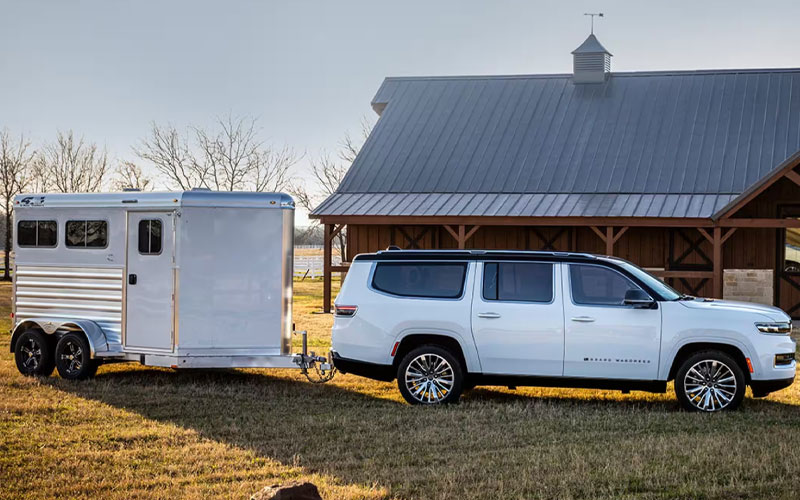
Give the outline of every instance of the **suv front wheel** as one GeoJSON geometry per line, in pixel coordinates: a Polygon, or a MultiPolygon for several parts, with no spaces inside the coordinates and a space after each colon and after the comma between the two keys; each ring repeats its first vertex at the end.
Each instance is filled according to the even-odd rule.
{"type": "Polygon", "coordinates": [[[436,345],[424,345],[414,349],[403,358],[398,368],[397,379],[400,392],[406,401],[411,404],[445,404],[456,403],[461,395],[464,379],[463,370],[459,361],[448,350],[436,345]]]}
{"type": "Polygon", "coordinates": [[[732,357],[721,351],[710,350],[696,353],[692,355],[682,363],[677,372],[674,385],[677,398],[685,409],[691,411],[714,412],[736,409],[741,403],[745,394],[746,384],[744,373],[742,369],[732,357]]]}

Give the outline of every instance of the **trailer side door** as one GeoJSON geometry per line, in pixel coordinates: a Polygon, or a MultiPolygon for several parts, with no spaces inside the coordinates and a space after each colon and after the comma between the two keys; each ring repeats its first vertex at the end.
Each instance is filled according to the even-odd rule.
{"type": "Polygon", "coordinates": [[[174,309],[174,220],[172,212],[128,212],[127,248],[127,264],[124,344],[127,351],[172,351],[174,343],[173,313],[174,309]]]}

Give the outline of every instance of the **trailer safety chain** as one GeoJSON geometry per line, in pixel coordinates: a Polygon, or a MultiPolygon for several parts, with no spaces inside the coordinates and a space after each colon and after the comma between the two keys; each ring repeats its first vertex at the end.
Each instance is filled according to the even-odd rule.
{"type": "Polygon", "coordinates": [[[320,384],[325,383],[333,379],[337,370],[324,356],[317,356],[314,352],[308,353],[307,346],[307,331],[295,332],[302,335],[302,353],[294,355],[294,362],[300,367],[301,371],[311,383],[320,384]]]}

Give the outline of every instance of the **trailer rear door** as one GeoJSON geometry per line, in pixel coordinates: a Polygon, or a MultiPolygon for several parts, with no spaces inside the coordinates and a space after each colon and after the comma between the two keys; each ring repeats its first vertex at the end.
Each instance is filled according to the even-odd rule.
{"type": "Polygon", "coordinates": [[[173,315],[174,271],[174,221],[172,212],[129,212],[128,217],[127,266],[125,320],[125,346],[127,351],[172,351],[174,343],[173,315]]]}

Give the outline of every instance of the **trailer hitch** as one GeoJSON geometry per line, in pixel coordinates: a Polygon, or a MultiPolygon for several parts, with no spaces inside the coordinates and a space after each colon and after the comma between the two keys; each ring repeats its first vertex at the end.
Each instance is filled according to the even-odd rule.
{"type": "Polygon", "coordinates": [[[294,355],[293,362],[299,366],[301,371],[311,383],[325,383],[333,379],[337,369],[330,363],[326,357],[317,355],[313,351],[309,353],[307,343],[307,331],[294,332],[299,333],[302,337],[302,352],[294,355]]]}

